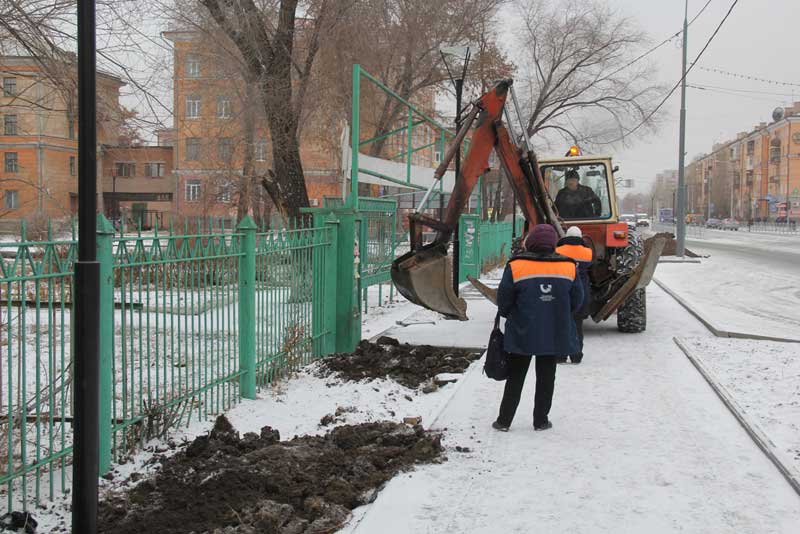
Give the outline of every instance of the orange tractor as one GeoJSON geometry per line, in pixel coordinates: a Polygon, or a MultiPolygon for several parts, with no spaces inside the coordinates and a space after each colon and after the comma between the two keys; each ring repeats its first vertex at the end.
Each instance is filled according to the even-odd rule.
{"type": "MultiPolygon", "coordinates": [[[[454,293],[452,283],[452,265],[448,255],[448,246],[478,178],[487,171],[490,153],[495,150],[528,225],[550,223],[562,237],[565,227],[575,225],[581,227],[586,245],[594,250],[595,261],[590,272],[591,290],[591,316],[597,322],[606,320],[616,311],[619,331],[640,332],[646,329],[646,310],[645,287],[650,281],[667,238],[661,235],[652,238],[646,247],[638,232],[629,231],[627,224],[619,221],[612,164],[610,157],[581,156],[574,146],[564,158],[538,160],[523,135],[524,149],[517,147],[502,120],[503,115],[510,118],[506,100],[511,95],[518,120],[520,116],[511,80],[504,80],[474,102],[465,120],[435,173],[435,177],[441,179],[466,135],[474,125],[470,146],[442,220],[434,219],[418,212],[409,215],[411,249],[393,262],[391,272],[393,281],[399,292],[410,301],[453,318],[467,320],[466,302],[454,293]],[[579,176],[580,187],[593,190],[591,205],[574,217],[561,217],[551,195],[565,187],[566,176],[579,176]],[[423,243],[423,228],[431,228],[437,233],[431,243],[423,243]]],[[[489,300],[495,300],[495,291],[476,280],[469,279],[489,300]]]]}

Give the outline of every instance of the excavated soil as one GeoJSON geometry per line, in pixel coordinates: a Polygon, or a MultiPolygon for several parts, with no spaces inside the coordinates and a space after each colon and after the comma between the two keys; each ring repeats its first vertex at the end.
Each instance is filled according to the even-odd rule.
{"type": "Polygon", "coordinates": [[[357,381],[381,378],[390,378],[407,387],[414,389],[431,382],[438,374],[453,373],[463,373],[471,363],[481,357],[481,353],[464,349],[434,347],[425,345],[400,344],[392,338],[382,337],[375,343],[362,341],[354,352],[335,354],[324,358],[319,362],[318,373],[323,374],[334,375],[343,380],[357,381]]]}
{"type": "Polygon", "coordinates": [[[163,460],[163,466],[156,475],[127,492],[114,495],[100,504],[99,532],[106,534],[130,534],[146,532],[165,534],[316,534],[336,531],[347,521],[352,509],[372,501],[382,485],[396,474],[416,464],[442,461],[441,436],[424,430],[421,426],[382,422],[337,427],[324,436],[304,436],[281,442],[277,429],[263,427],[260,434],[248,433],[241,438],[224,416],[220,416],[210,434],[196,439],[178,454],[163,460]]]}

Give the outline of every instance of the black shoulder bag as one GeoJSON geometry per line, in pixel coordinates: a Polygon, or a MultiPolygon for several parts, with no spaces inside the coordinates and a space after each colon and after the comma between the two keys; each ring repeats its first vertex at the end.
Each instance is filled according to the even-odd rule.
{"type": "Polygon", "coordinates": [[[500,314],[498,310],[490,337],[484,365],[484,372],[489,378],[500,381],[506,380],[508,376],[508,371],[507,354],[504,348],[504,335],[499,326],[500,314]]]}

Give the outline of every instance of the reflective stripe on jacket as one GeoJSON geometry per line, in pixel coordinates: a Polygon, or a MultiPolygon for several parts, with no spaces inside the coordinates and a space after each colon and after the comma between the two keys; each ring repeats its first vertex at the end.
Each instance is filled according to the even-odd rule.
{"type": "Polygon", "coordinates": [[[578,272],[584,295],[584,300],[579,310],[581,315],[588,315],[588,306],[591,300],[589,273],[593,260],[594,253],[592,249],[584,245],[582,238],[578,237],[565,237],[560,240],[556,249],[556,253],[574,259],[578,264],[578,272]]]}
{"type": "Polygon", "coordinates": [[[578,351],[576,330],[571,314],[580,307],[583,300],[582,284],[577,279],[577,270],[575,262],[569,258],[554,253],[544,254],[526,253],[511,259],[506,267],[496,296],[500,315],[506,317],[504,347],[507,352],[518,354],[553,355],[571,354],[578,351]]]}

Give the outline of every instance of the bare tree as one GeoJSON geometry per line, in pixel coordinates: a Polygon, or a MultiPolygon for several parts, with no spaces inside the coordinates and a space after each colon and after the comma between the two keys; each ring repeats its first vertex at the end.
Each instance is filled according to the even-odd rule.
{"type": "Polygon", "coordinates": [[[655,69],[651,62],[634,60],[647,40],[646,35],[637,28],[634,22],[610,8],[604,0],[516,0],[522,24],[519,43],[522,93],[527,120],[527,134],[532,137],[540,133],[546,140],[549,133],[557,133],[559,138],[580,145],[604,144],[617,140],[625,141],[630,128],[644,121],[645,127],[652,129],[657,125],[650,116],[664,90],[654,81],[655,69]]]}
{"type": "Polygon", "coordinates": [[[274,5],[259,6],[252,0],[199,0],[227,37],[234,43],[244,62],[248,77],[256,82],[269,127],[272,147],[274,169],[262,183],[283,216],[299,217],[301,208],[309,205],[300,155],[298,131],[306,93],[317,55],[324,37],[342,18],[350,2],[322,0],[308,2],[301,6],[299,0],[281,0],[274,5]],[[296,49],[301,33],[304,39],[302,55],[296,49]],[[298,14],[302,8],[304,19],[299,19],[298,14]],[[298,29],[298,19],[302,27],[298,29]]]}
{"type": "MultiPolygon", "coordinates": [[[[324,50],[325,79],[329,81],[329,91],[326,100],[334,103],[345,120],[350,107],[351,65],[358,63],[398,95],[425,108],[419,101],[432,101],[436,92],[449,87],[448,75],[440,53],[441,46],[478,42],[483,34],[484,46],[474,53],[469,79],[477,88],[483,79],[493,79],[508,74],[512,67],[495,43],[493,22],[496,11],[507,0],[441,0],[434,2],[427,0],[362,0],[353,9],[347,23],[348,32],[339,32],[331,46],[324,50]],[[479,67],[484,76],[474,75],[479,67]]],[[[372,135],[378,136],[396,128],[403,118],[404,106],[386,94],[362,90],[362,126],[372,135]]],[[[371,155],[381,155],[390,139],[385,138],[369,145],[371,155]]]]}

